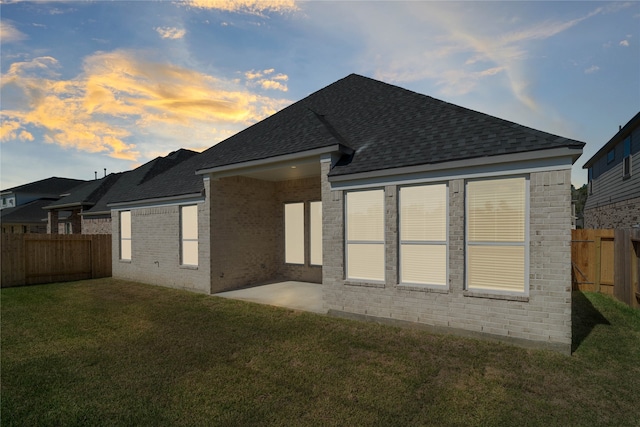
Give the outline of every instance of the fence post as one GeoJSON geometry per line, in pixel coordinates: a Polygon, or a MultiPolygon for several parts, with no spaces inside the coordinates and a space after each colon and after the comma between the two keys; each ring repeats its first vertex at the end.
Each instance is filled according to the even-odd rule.
{"type": "Polygon", "coordinates": [[[600,293],[601,277],[601,236],[595,236],[595,275],[594,280],[595,292],[600,293]]]}

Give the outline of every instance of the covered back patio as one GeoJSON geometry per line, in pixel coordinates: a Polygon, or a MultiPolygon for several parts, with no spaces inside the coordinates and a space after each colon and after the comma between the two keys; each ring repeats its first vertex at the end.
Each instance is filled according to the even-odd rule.
{"type": "Polygon", "coordinates": [[[322,164],[331,161],[331,150],[325,149],[201,170],[197,173],[203,175],[210,194],[211,205],[209,222],[210,226],[211,262],[211,294],[250,288],[254,294],[286,289],[287,296],[277,297],[283,300],[294,294],[305,299],[300,287],[308,290],[309,286],[293,286],[292,283],[316,284],[319,293],[322,280],[322,164]],[[255,286],[275,283],[281,284],[260,289],[255,286]]]}

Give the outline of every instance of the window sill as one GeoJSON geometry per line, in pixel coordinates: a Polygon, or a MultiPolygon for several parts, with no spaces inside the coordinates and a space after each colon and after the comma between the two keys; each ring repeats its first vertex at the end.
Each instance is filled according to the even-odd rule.
{"type": "Polygon", "coordinates": [[[475,291],[471,291],[465,290],[462,295],[466,297],[483,298],[499,300],[515,301],[524,302],[529,302],[529,297],[522,295],[516,295],[496,294],[486,293],[475,291]]]}
{"type": "Polygon", "coordinates": [[[343,285],[350,286],[366,287],[377,288],[385,288],[385,283],[379,282],[378,283],[374,282],[357,281],[345,280],[343,285]]]}
{"type": "Polygon", "coordinates": [[[131,264],[132,262],[131,260],[121,259],[117,260],[121,263],[131,264]]]}
{"type": "Polygon", "coordinates": [[[425,286],[409,284],[399,284],[395,286],[399,290],[416,291],[420,292],[433,293],[448,294],[450,290],[446,287],[425,286]]]}
{"type": "Polygon", "coordinates": [[[180,269],[193,270],[198,270],[198,266],[196,265],[180,265],[180,269]]]}

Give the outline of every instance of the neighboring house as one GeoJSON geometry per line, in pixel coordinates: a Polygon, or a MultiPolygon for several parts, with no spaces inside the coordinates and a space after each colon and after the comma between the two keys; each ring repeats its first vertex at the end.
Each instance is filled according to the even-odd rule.
{"type": "Polygon", "coordinates": [[[588,169],[588,195],[584,210],[584,228],[623,228],[640,227],[640,111],[608,141],[593,157],[586,162],[583,168],[588,169]]]}
{"type": "Polygon", "coordinates": [[[164,157],[159,157],[131,171],[111,174],[101,179],[87,182],[71,190],[68,195],[44,208],[49,212],[49,232],[63,234],[110,234],[112,230],[111,221],[111,213],[107,205],[112,199],[118,199],[122,193],[126,194],[130,189],[147,181],[198,153],[193,151],[181,149],[164,157]]]}
{"type": "Polygon", "coordinates": [[[571,346],[571,166],[582,152],[584,143],[535,130],[365,77],[353,74],[324,88],[135,188],[112,202],[114,277],[211,293],[280,280],[297,280],[317,283],[323,287],[325,306],[332,313],[421,323],[522,340],[568,352],[571,346]]]}
{"type": "Polygon", "coordinates": [[[43,207],[59,199],[69,190],[85,181],[74,179],[53,177],[0,191],[2,202],[0,213],[3,233],[46,233],[47,227],[46,214],[43,210],[43,207]]]}

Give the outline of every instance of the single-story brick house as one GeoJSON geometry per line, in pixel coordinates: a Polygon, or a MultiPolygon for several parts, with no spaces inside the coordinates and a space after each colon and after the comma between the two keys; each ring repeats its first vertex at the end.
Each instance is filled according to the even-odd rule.
{"type": "Polygon", "coordinates": [[[358,75],[350,75],[318,91],[139,186],[111,204],[114,242],[113,276],[212,293],[278,280],[308,281],[322,286],[326,308],[333,313],[376,319],[391,319],[521,340],[568,352],[571,346],[571,217],[570,168],[581,154],[584,143],[539,131],[358,75]]]}

